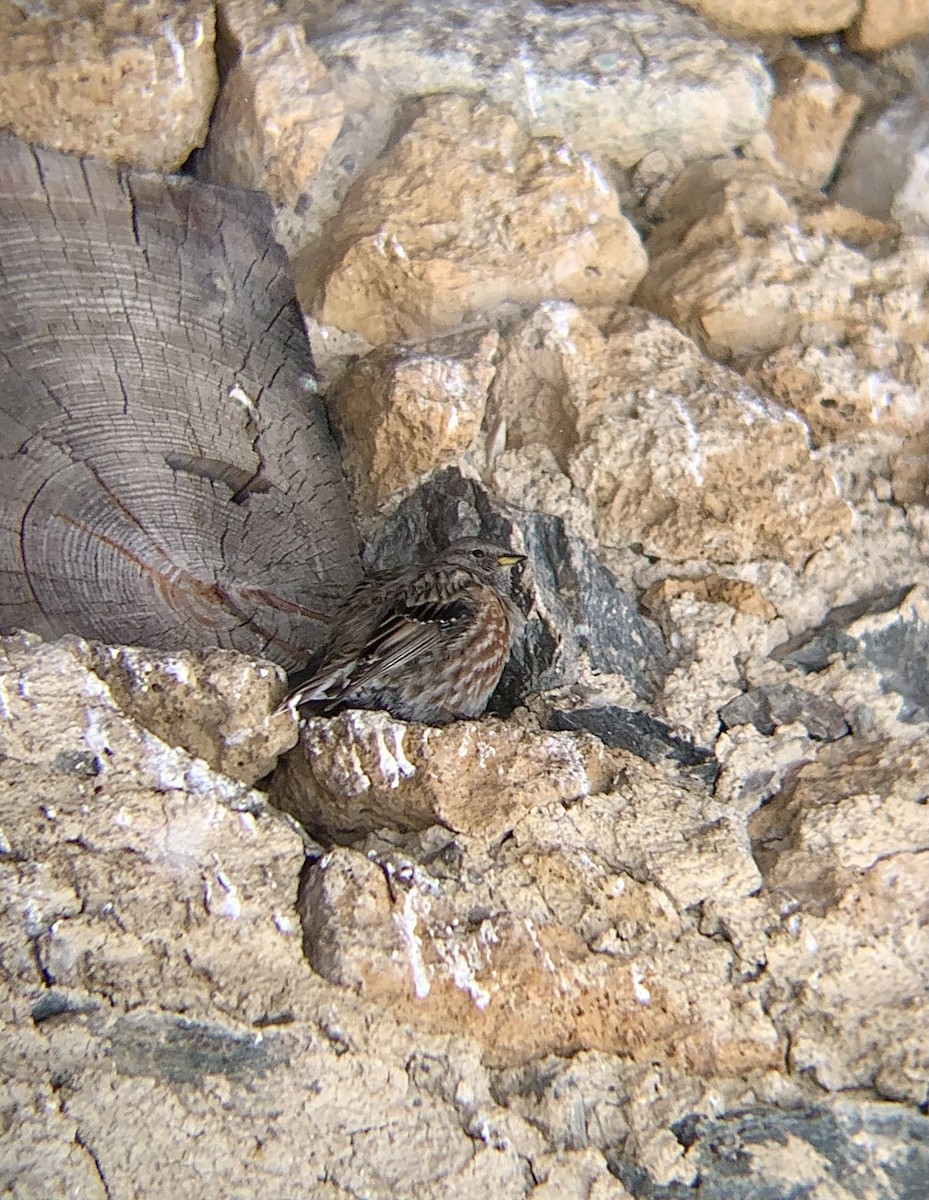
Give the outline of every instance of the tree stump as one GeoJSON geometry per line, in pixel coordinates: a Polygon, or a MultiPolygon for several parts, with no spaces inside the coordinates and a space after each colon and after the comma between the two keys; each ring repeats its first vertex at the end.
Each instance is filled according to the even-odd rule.
{"type": "Polygon", "coordinates": [[[358,548],[338,456],[315,385],[312,360],[283,253],[270,237],[268,203],[258,194],[220,189],[184,178],[116,171],[104,163],[40,150],[9,137],[0,140],[0,624],[55,636],[67,633],[167,649],[233,647],[294,667],[321,638],[323,617],[359,575],[358,548]]]}

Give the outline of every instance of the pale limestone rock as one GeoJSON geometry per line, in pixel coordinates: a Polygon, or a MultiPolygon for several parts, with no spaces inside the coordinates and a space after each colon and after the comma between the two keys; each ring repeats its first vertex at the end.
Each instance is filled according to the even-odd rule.
{"type": "Polygon", "coordinates": [[[832,348],[848,344],[864,368],[905,373],[925,340],[928,318],[923,295],[929,275],[929,242],[901,237],[898,229],[830,202],[820,194],[775,177],[755,163],[721,160],[687,168],[664,198],[664,218],[647,241],[651,267],[635,298],[697,339],[714,357],[741,365],[787,346],[832,348]]]}
{"type": "Polygon", "coordinates": [[[214,54],[215,6],[202,0],[185,0],[167,7],[156,3],[118,0],[105,5],[27,6],[5,4],[0,7],[0,39],[4,46],[4,69],[0,76],[0,127],[10,128],[18,137],[54,149],[94,156],[145,170],[175,171],[205,139],[217,89],[217,75],[214,54]]]}
{"type": "MultiPolygon", "coordinates": [[[[88,647],[78,639],[68,638],[45,646],[31,640],[5,639],[1,664],[5,718],[2,728],[4,811],[0,819],[14,859],[35,863],[45,880],[26,869],[18,878],[26,910],[34,910],[35,963],[60,987],[97,994],[100,980],[110,975],[125,1005],[146,1003],[154,987],[167,1007],[186,994],[182,1010],[197,1018],[251,1019],[263,1011],[262,987],[271,986],[282,959],[296,960],[291,895],[302,858],[301,838],[253,792],[127,718],[102,680],[88,669],[88,647]],[[164,940],[173,922],[185,931],[169,951],[164,940]],[[154,913],[164,929],[161,937],[151,937],[154,913]],[[86,852],[100,864],[93,868],[80,857],[86,852]]],[[[27,944],[20,919],[16,935],[27,944]]]]}
{"type": "Polygon", "coordinates": [[[328,409],[343,451],[343,463],[350,480],[350,493],[359,518],[372,517],[394,497],[400,498],[435,470],[456,462],[478,434],[483,419],[488,389],[495,373],[494,356],[499,339],[496,331],[480,329],[419,343],[402,344],[373,351],[348,368],[327,395],[328,409]]]}
{"type": "Polygon", "coordinates": [[[378,101],[437,92],[479,93],[511,110],[532,135],[570,139],[572,146],[631,165],[654,148],[685,153],[690,159],[714,154],[747,140],[764,122],[772,84],[757,56],[726,43],[699,20],[660,0],[633,4],[623,0],[599,0],[581,5],[541,6],[528,0],[485,0],[463,8],[452,0],[408,0],[385,8],[361,3],[341,4],[314,22],[311,41],[323,61],[354,79],[366,76],[373,81],[378,101]]]}
{"type": "Polygon", "coordinates": [[[823,187],[831,178],[846,138],[861,107],[861,98],[840,88],[826,66],[799,53],[790,53],[775,60],[774,69],[778,90],[772,102],[767,128],[772,140],[777,159],[799,182],[814,188],[823,187]]]}
{"type": "MultiPolygon", "coordinates": [[[[649,554],[672,559],[703,557],[719,562],[738,562],[765,556],[799,563],[831,537],[850,528],[851,512],[827,467],[810,450],[806,428],[796,416],[764,401],[741,377],[706,359],[691,340],[668,325],[636,309],[620,311],[604,334],[571,305],[544,305],[505,339],[488,407],[488,420],[504,422],[508,446],[515,450],[538,442],[547,446],[589,505],[600,543],[640,542],[649,554]]],[[[505,496],[508,492],[506,476],[498,464],[493,478],[505,496]]]]}
{"type": "Polygon", "coordinates": [[[553,296],[589,305],[614,303],[629,298],[647,266],[637,233],[621,214],[617,196],[593,162],[562,143],[531,140],[503,108],[448,95],[428,99],[419,104],[407,129],[353,188],[311,262],[297,258],[297,288],[303,304],[323,323],[362,334],[373,345],[400,337],[425,337],[448,331],[466,321],[508,303],[528,304],[553,296]]]}
{"type": "Polygon", "coordinates": [[[700,745],[714,745],[720,728],[719,709],[743,690],[742,662],[749,655],[765,655],[787,638],[787,628],[782,620],[740,610],[725,599],[703,600],[698,592],[684,592],[676,597],[670,597],[661,604],[661,624],[675,653],[675,665],[664,681],[660,702],[660,711],[675,728],[687,730],[700,745]]]}
{"type": "MultiPolygon", "coordinates": [[[[4,1079],[5,1115],[5,1178],[18,1190],[24,1182],[27,1189],[19,1194],[31,1197],[79,1196],[88,1200],[107,1200],[107,1191],[92,1157],[78,1139],[79,1119],[64,1110],[56,1098],[57,1089],[50,1080],[37,1087],[30,1081],[4,1079]]],[[[5,1012],[8,1047],[18,1031],[13,1032],[13,1022],[5,1012]]]]}
{"type": "Polygon", "coordinates": [[[590,844],[588,860],[553,849],[541,860],[538,849],[519,841],[520,860],[488,880],[486,871],[464,867],[457,879],[443,879],[418,866],[377,861],[350,849],[334,849],[308,871],[301,899],[307,953],[315,970],[428,1030],[467,1032],[479,1041],[488,1065],[508,1066],[550,1053],[569,1054],[584,1048],[617,1052],[640,1061],[670,1061],[699,1073],[732,1074],[774,1064],[778,1057],[777,1040],[752,995],[752,985],[736,988],[727,980],[729,952],[718,944],[684,932],[667,940],[649,928],[639,937],[630,933],[607,952],[590,952],[570,915],[560,918],[548,906],[545,890],[532,885],[534,860],[553,869],[562,858],[558,875],[594,908],[620,916],[625,888],[637,888],[631,879],[610,878],[599,864],[608,860],[609,850],[590,844]],[[495,888],[506,887],[507,907],[495,901],[495,888]]]}
{"type": "Polygon", "coordinates": [[[587,0],[582,4],[542,4],[532,0],[480,0],[463,6],[455,0],[400,0],[387,6],[359,2],[317,6],[311,17],[296,0],[282,0],[287,20],[305,22],[311,44],[333,77],[347,112],[342,129],[298,212],[278,213],[276,236],[292,256],[302,248],[305,261],[327,248],[326,231],[350,188],[389,143],[411,100],[439,92],[481,96],[511,112],[528,135],[566,141],[575,151],[592,153],[609,170],[613,162],[629,168],[654,151],[682,161],[723,153],[748,141],[764,126],[773,85],[760,57],[752,48],[729,45],[698,18],[663,0],[587,0]]]}
{"type": "Polygon", "coordinates": [[[818,445],[840,441],[848,435],[870,434],[869,443],[879,445],[882,435],[889,434],[895,443],[924,431],[929,412],[926,384],[929,380],[929,358],[924,347],[913,346],[910,380],[898,378],[893,369],[867,371],[851,348],[842,346],[822,347],[791,344],[774,351],[745,372],[748,379],[771,394],[781,404],[799,413],[807,423],[818,445]]]}
{"type": "Polygon", "coordinates": [[[870,871],[880,859],[899,853],[929,850],[929,834],[925,810],[926,788],[929,777],[929,744],[924,727],[908,741],[901,737],[893,741],[842,740],[823,748],[814,761],[803,767],[777,795],[755,814],[750,823],[753,852],[768,887],[786,892],[812,911],[824,912],[835,905],[855,875],[870,871]]]}
{"type": "Polygon", "coordinates": [[[214,769],[249,786],[272,771],[280,755],[296,743],[297,727],[288,713],[273,713],[285,690],[282,670],[270,663],[259,664],[236,652],[221,650],[209,652],[153,652],[130,647],[95,646],[86,663],[109,687],[116,703],[132,718],[171,746],[181,747],[209,764],[214,769]]]}
{"type": "Polygon", "coordinates": [[[719,799],[749,813],[779,790],[787,774],[815,753],[807,729],[799,724],[779,726],[773,735],[765,735],[750,725],[741,725],[720,734],[714,748],[721,767],[714,791],[719,799]]]}
{"type": "Polygon", "coordinates": [[[674,775],[617,752],[611,757],[619,788],[527,809],[511,823],[511,838],[470,837],[433,828],[397,847],[386,837],[368,840],[366,853],[335,849],[307,872],[301,903],[308,955],[319,973],[433,1030],[467,1030],[482,1045],[485,1061],[502,1066],[583,1049],[618,1052],[639,1062],[663,1061],[702,1074],[729,1075],[772,1066],[778,1059],[777,1042],[757,1005],[752,981],[732,984],[730,952],[721,943],[698,936],[681,914],[712,896],[725,912],[760,886],[743,826],[700,792],[682,787],[674,775]]]}
{"type": "Polygon", "coordinates": [[[49,646],[23,636],[3,640],[0,658],[0,880],[0,1015],[3,1021],[4,1182],[18,1196],[240,1195],[289,1196],[297,1179],[328,1179],[317,1194],[339,1200],[359,1193],[464,1200],[480,1194],[523,1200],[527,1162],[550,1151],[538,1132],[494,1103],[476,1053],[461,1040],[415,1033],[318,978],[303,959],[295,901],[305,848],[296,830],[257,795],[150,733],[120,709],[109,689],[87,667],[87,648],[72,638],[49,646]],[[456,1082],[447,1096],[410,1068],[417,1055],[456,1082]]]}
{"type": "Polygon", "coordinates": [[[752,0],[683,0],[687,5],[723,31],[736,36],[747,37],[769,36],[783,34],[806,36],[825,33],[845,28],[858,12],[862,0],[773,0],[760,4],[752,0]]]}
{"type": "Polygon", "coordinates": [[[236,43],[236,60],[223,81],[211,122],[209,139],[196,167],[200,176],[217,183],[265,191],[276,203],[295,206],[310,184],[341,129],[345,108],[319,58],[307,44],[302,25],[260,17],[243,3],[223,4],[225,23],[236,43]]]}
{"type": "Polygon", "coordinates": [[[855,49],[865,53],[881,51],[929,35],[929,10],[923,0],[862,0],[860,14],[848,34],[849,44],[855,49]]]}
{"type": "Polygon", "coordinates": [[[829,455],[844,494],[858,502],[878,479],[896,479],[903,503],[925,496],[926,466],[918,443],[929,419],[929,315],[924,298],[929,277],[929,239],[901,236],[899,229],[834,204],[751,163],[719,162],[686,170],[664,198],[666,218],[649,239],[650,269],[635,298],[692,335],[712,356],[742,366],[749,380],[808,420],[818,444],[835,444],[829,455]]]}
{"type": "MultiPolygon", "coordinates": [[[[642,597],[643,607],[655,615],[660,620],[669,603],[680,596],[689,594],[702,603],[711,604],[726,604],[744,615],[770,621],[777,616],[777,609],[764,595],[760,588],[753,582],[712,573],[691,579],[667,576],[648,589],[642,597]]],[[[672,631],[666,622],[661,621],[667,635],[672,631]]]]}
{"type": "Polygon", "coordinates": [[[292,814],[308,828],[342,838],[382,828],[422,829],[437,822],[452,830],[487,839],[499,838],[531,808],[557,801],[569,803],[604,784],[603,745],[589,735],[540,732],[512,721],[462,721],[440,728],[398,722],[383,712],[352,710],[333,718],[311,717],[303,724],[300,743],[273,778],[271,792],[275,804],[292,814]]]}
{"type": "Polygon", "coordinates": [[[622,1183],[608,1172],[600,1154],[593,1150],[573,1149],[538,1161],[534,1166],[534,1176],[541,1181],[532,1191],[532,1200],[633,1200],[622,1183]]]}
{"type": "MultiPolygon", "coordinates": [[[[929,969],[926,932],[929,886],[929,853],[896,853],[877,859],[869,869],[849,878],[839,895],[822,913],[803,911],[784,916],[780,928],[772,931],[767,948],[767,1012],[790,1036],[790,1070],[809,1073],[827,1091],[871,1086],[881,1095],[916,1105],[925,1104],[929,1091],[929,1059],[924,1032],[929,1020],[925,983],[929,969]]],[[[840,774],[834,783],[842,801],[845,781],[840,774]]]]}

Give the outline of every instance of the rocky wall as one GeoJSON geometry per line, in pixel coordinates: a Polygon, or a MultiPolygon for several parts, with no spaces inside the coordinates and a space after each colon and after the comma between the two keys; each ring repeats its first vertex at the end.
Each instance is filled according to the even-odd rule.
{"type": "Polygon", "coordinates": [[[286,688],[279,668],[229,651],[168,653],[11,632],[0,644],[0,1004],[4,1029],[0,1194],[16,1197],[531,1197],[535,1200],[915,1199],[929,1181],[929,508],[929,242],[925,217],[926,10],[907,3],[533,3],[276,4],[222,0],[168,14],[154,4],[4,12],[0,124],[39,144],[268,193],[291,265],[370,567],[389,565],[482,530],[528,555],[514,594],[527,619],[488,717],[431,729],[367,711],[297,722],[276,707],[286,688]]]}

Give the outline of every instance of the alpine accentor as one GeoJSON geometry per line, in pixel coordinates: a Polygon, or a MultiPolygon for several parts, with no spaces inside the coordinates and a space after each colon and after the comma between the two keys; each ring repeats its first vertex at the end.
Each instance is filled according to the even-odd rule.
{"type": "Polygon", "coordinates": [[[303,670],[291,676],[292,690],[282,706],[325,715],[351,707],[384,709],[400,719],[437,724],[481,715],[496,686],[524,618],[510,598],[508,569],[524,560],[523,554],[471,537],[456,542],[431,562],[373,575],[356,587],[333,619],[330,639],[303,670]]]}

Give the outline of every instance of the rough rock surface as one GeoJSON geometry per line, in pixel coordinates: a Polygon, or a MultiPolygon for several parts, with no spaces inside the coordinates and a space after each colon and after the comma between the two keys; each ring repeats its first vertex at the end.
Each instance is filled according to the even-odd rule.
{"type": "Polygon", "coordinates": [[[878,52],[929,35],[929,12],[920,0],[862,0],[861,10],[857,20],[849,32],[849,41],[852,47],[863,52],[878,52]]]}
{"type": "Polygon", "coordinates": [[[666,774],[619,753],[613,765],[622,781],[618,787],[512,814],[508,838],[435,829],[392,846],[390,835],[367,840],[365,853],[347,849],[334,850],[308,868],[301,903],[308,957],[319,973],[436,1030],[467,1030],[481,1043],[486,1062],[507,1067],[550,1053],[569,1054],[584,1049],[618,1052],[636,1062],[664,1062],[702,1074],[728,1075],[772,1068],[779,1057],[778,1037],[761,1010],[754,981],[733,982],[732,948],[702,937],[681,912],[706,900],[711,877],[715,901],[723,910],[757,889],[759,880],[742,830],[666,774]],[[692,824],[679,818],[690,799],[692,824]],[[357,937],[353,931],[363,926],[371,936],[357,937]],[[714,830],[697,841],[696,829],[714,830]]]}
{"type": "Polygon", "coordinates": [[[725,32],[743,37],[785,34],[807,36],[843,29],[857,14],[861,0],[777,0],[759,5],[750,0],[683,0],[686,4],[725,32]]]}
{"type": "Polygon", "coordinates": [[[223,5],[224,24],[235,44],[235,61],[223,80],[211,122],[209,141],[197,161],[198,176],[222,184],[264,190],[276,203],[296,205],[308,187],[341,129],[346,107],[334,89],[323,64],[306,43],[302,25],[288,22],[265,25],[247,5],[223,5]]]}
{"type": "Polygon", "coordinates": [[[822,195],[774,178],[757,164],[720,160],[687,169],[665,196],[663,221],[648,240],[649,270],[636,299],[688,331],[715,357],[740,364],[787,345],[827,347],[846,341],[872,370],[888,369],[899,360],[905,372],[924,342],[925,307],[920,301],[929,273],[929,250],[925,241],[902,238],[896,226],[884,225],[826,200],[822,195]],[[744,232],[737,261],[732,259],[728,241],[738,231],[744,232]]]}
{"type": "MultiPolygon", "coordinates": [[[[361,1186],[388,1197],[416,1182],[426,1196],[527,1195],[586,1179],[592,1194],[622,1198],[618,1175],[637,1197],[693,1180],[709,1147],[700,1122],[775,1118],[764,1106],[788,1101],[799,1139],[858,1116],[822,1101],[831,1090],[859,1087],[910,1105],[926,1099],[921,925],[929,850],[924,830],[926,725],[864,741],[859,730],[821,750],[758,811],[755,797],[711,796],[706,783],[602,745],[588,734],[540,734],[526,717],[421,730],[365,713],[311,723],[313,787],[355,845],[313,854],[302,871],[300,908],[312,974],[300,957],[294,906],[304,853],[299,836],[254,793],[164,740],[175,730],[191,743],[197,736],[194,709],[175,725],[185,695],[226,689],[223,703],[200,702],[203,744],[228,745],[251,696],[256,727],[277,698],[266,674],[248,689],[246,662],[229,655],[181,658],[14,638],[5,643],[0,873],[7,908],[3,1007],[18,1050],[5,1060],[12,1172],[21,1190],[76,1186],[140,1196],[159,1189],[177,1194],[208,1169],[227,1195],[242,1187],[287,1195],[293,1135],[313,1132],[302,1160],[342,1196],[361,1186]],[[131,1152],[115,1112],[146,1112],[146,1141],[131,1152]],[[196,1148],[172,1118],[193,1105],[198,1113],[196,1148]],[[241,1156],[241,1124],[246,1122],[261,1154],[241,1156]]],[[[875,1132],[847,1160],[878,1179],[883,1145],[875,1132]]],[[[899,1105],[868,1109],[860,1128],[904,1131],[899,1105]]],[[[884,629],[918,615],[911,598],[882,614],[884,629]]],[[[802,675],[808,688],[831,673],[802,675]]]]}
{"type": "MultiPolygon", "coordinates": [[[[689,1118],[674,1126],[691,1173],[704,1195],[732,1200],[755,1200],[759,1197],[817,1195],[853,1196],[864,1185],[873,1200],[899,1200],[900,1196],[919,1195],[929,1171],[929,1156],[926,1151],[927,1118],[892,1105],[846,1100],[830,1108],[806,1107],[790,1112],[771,1106],[726,1115],[689,1118]]],[[[681,1192],[676,1187],[663,1187],[616,1161],[617,1174],[628,1182],[638,1200],[677,1200],[681,1192]]]]}
{"type": "Polygon", "coordinates": [[[409,0],[382,10],[360,3],[340,5],[316,23],[311,40],[320,57],[334,68],[372,76],[381,95],[420,95],[433,92],[479,92],[512,110],[535,136],[570,137],[574,146],[630,165],[655,148],[680,150],[692,157],[706,156],[741,143],[764,124],[771,85],[761,62],[752,53],[724,43],[701,20],[683,15],[674,6],[657,0],[632,5],[621,0],[595,0],[580,5],[544,6],[525,0],[473,4],[464,12],[451,0],[409,0]]]}
{"type": "Polygon", "coordinates": [[[271,783],[270,795],[276,806],[290,813],[309,831],[345,840],[386,827],[417,831],[436,824],[475,837],[498,840],[533,807],[560,802],[570,804],[604,783],[607,773],[602,742],[504,725],[494,720],[458,722],[443,728],[400,724],[381,712],[350,711],[334,718],[309,718],[303,723],[298,747],[287,757],[271,783]]]}
{"type": "Polygon", "coordinates": [[[664,196],[664,218],[648,241],[650,268],[635,298],[691,334],[712,356],[741,367],[756,385],[808,421],[819,443],[835,443],[829,455],[846,495],[856,499],[873,487],[877,477],[891,482],[901,504],[926,496],[925,428],[929,415],[929,322],[925,300],[929,271],[929,240],[902,234],[898,226],[869,218],[774,176],[757,164],[722,160],[687,169],[664,196]],[[733,259],[727,242],[740,230],[738,256],[733,259]]]}
{"type": "Polygon", "coordinates": [[[767,128],[777,160],[800,182],[811,187],[824,187],[832,176],[842,148],[862,105],[860,97],[845,91],[836,82],[825,64],[795,52],[782,55],[772,65],[778,90],[772,102],[767,128]]]}
{"type": "Polygon", "coordinates": [[[205,139],[218,84],[214,53],[215,6],[202,0],[188,0],[168,6],[119,0],[105,5],[27,6],[4,4],[0,10],[0,39],[3,43],[5,63],[0,80],[0,128],[9,128],[20,138],[54,149],[91,155],[145,170],[175,171],[205,139]]]}
{"type": "Polygon", "coordinates": [[[408,127],[350,191],[322,246],[314,249],[307,270],[297,269],[297,290],[302,302],[322,323],[353,331],[375,344],[401,337],[423,337],[448,331],[483,312],[493,312],[506,302],[526,304],[552,295],[590,305],[614,304],[629,298],[645,272],[646,260],[636,231],[622,215],[616,194],[592,161],[563,143],[529,138],[505,108],[450,96],[430,98],[418,104],[408,127]]]}
{"type": "Polygon", "coordinates": [[[328,409],[343,452],[343,463],[351,482],[350,493],[362,526],[393,500],[409,492],[432,473],[457,461],[478,435],[483,421],[487,395],[495,370],[493,359],[499,340],[495,330],[481,328],[424,342],[408,343],[372,351],[347,369],[327,394],[328,409]]]}
{"type": "Polygon", "coordinates": [[[883,691],[899,698],[899,717],[906,722],[929,722],[929,592],[924,584],[869,596],[863,600],[832,610],[817,628],[802,631],[772,650],[772,658],[788,667],[807,673],[818,673],[837,666],[873,670],[883,691]]]}
{"type": "Polygon", "coordinates": [[[280,754],[292,746],[297,737],[290,716],[277,713],[272,719],[256,721],[256,712],[273,710],[285,691],[282,671],[271,663],[256,664],[231,651],[219,650],[204,654],[181,652],[153,657],[150,652],[130,647],[108,647],[97,644],[90,647],[85,664],[108,686],[116,704],[136,722],[171,745],[182,747],[220,773],[249,786],[272,771],[280,754]]]}
{"type": "Polygon", "coordinates": [[[799,562],[830,536],[850,527],[851,514],[827,466],[810,452],[806,429],[793,413],[769,404],[737,375],[709,361],[687,337],[669,325],[635,309],[620,310],[603,333],[583,314],[570,306],[544,305],[507,338],[488,405],[489,419],[505,425],[507,446],[516,459],[500,456],[491,477],[504,496],[510,492],[507,474],[520,465],[520,451],[535,444],[547,448],[589,506],[598,540],[608,544],[640,542],[646,553],[672,559],[703,557],[726,563],[767,556],[799,562]]]}
{"type": "MultiPolygon", "coordinates": [[[[555,1169],[542,1138],[493,1103],[474,1054],[379,1021],[376,1033],[370,1027],[371,1013],[313,975],[301,952],[295,901],[304,852],[300,835],[259,796],[150,733],[121,710],[100,678],[88,670],[88,650],[74,639],[43,647],[36,639],[7,639],[3,646],[0,787],[0,952],[4,964],[0,1009],[9,1041],[2,1068],[4,1134],[0,1178],[14,1195],[181,1196],[209,1187],[216,1196],[291,1196],[297,1176],[319,1196],[388,1195],[413,1185],[425,1197],[526,1196],[531,1157],[540,1155],[538,1180],[555,1169]],[[448,1074],[447,1086],[428,1078],[429,1062],[448,1074]]],[[[148,676],[168,678],[173,660],[152,660],[148,676]]],[[[601,1156],[587,1174],[609,1180],[601,1156]]]]}

